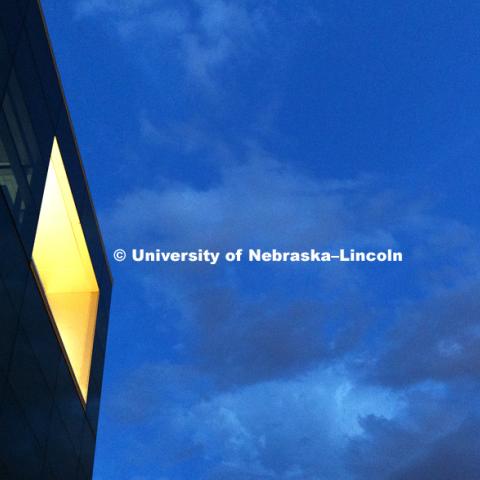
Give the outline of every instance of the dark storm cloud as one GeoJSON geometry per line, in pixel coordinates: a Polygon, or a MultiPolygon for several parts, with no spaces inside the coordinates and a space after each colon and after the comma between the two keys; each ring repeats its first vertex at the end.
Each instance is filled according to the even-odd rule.
{"type": "MultiPolygon", "coordinates": [[[[196,323],[192,327],[194,340],[191,347],[197,356],[199,364],[218,379],[219,383],[224,386],[240,385],[290,376],[326,361],[331,361],[353,348],[365,330],[367,313],[361,311],[361,305],[355,305],[355,316],[338,321],[339,305],[330,306],[324,305],[320,302],[294,299],[281,302],[267,294],[263,300],[242,298],[238,292],[223,288],[198,290],[193,300],[196,323]]],[[[346,303],[353,302],[346,297],[342,300],[346,303]]],[[[344,305],[342,313],[346,310],[344,305]]]]}
{"type": "Polygon", "coordinates": [[[404,400],[405,409],[390,419],[374,415],[360,418],[362,434],[352,438],[346,450],[346,460],[354,480],[422,480],[428,478],[443,480],[457,479],[470,480],[480,478],[480,447],[478,405],[480,401],[478,382],[480,371],[480,301],[478,281],[466,279],[454,288],[435,289],[427,299],[409,302],[408,306],[396,312],[397,320],[381,339],[379,353],[373,357],[370,347],[369,358],[357,372],[357,381],[362,382],[366,379],[382,388],[397,392],[404,400]]]}
{"type": "Polygon", "coordinates": [[[414,393],[408,400],[408,407],[405,412],[389,420],[375,416],[369,416],[361,419],[362,435],[351,440],[346,452],[346,459],[355,480],[423,480],[429,478],[437,480],[450,480],[454,479],[471,480],[479,479],[480,473],[480,439],[478,432],[480,425],[475,403],[479,400],[478,392],[472,391],[460,401],[456,390],[439,392],[414,393]]]}
{"type": "Polygon", "coordinates": [[[437,440],[424,451],[423,455],[418,455],[411,463],[392,475],[392,480],[423,480],[428,477],[437,480],[449,480],[453,479],[474,480],[480,478],[480,437],[478,433],[480,429],[480,417],[467,417],[461,425],[455,430],[437,440]]]}
{"type": "Polygon", "coordinates": [[[478,378],[480,374],[480,287],[478,283],[473,283],[451,290],[439,292],[429,299],[408,309],[397,322],[395,326],[384,339],[382,352],[370,373],[370,377],[383,385],[403,387],[413,383],[429,380],[448,381],[463,378],[478,378]]]}

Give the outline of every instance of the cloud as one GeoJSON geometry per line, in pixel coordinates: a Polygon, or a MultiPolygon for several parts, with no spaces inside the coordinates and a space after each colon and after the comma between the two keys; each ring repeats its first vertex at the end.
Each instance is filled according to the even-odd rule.
{"type": "Polygon", "coordinates": [[[411,391],[405,398],[407,409],[390,419],[378,417],[374,415],[364,417],[360,422],[363,433],[350,441],[347,451],[347,463],[356,480],[378,480],[389,479],[400,480],[418,480],[428,478],[443,480],[458,478],[469,480],[475,480],[480,472],[480,464],[477,453],[480,445],[477,433],[480,419],[477,414],[478,393],[471,389],[463,392],[455,389],[450,390],[437,385],[411,391]]]}
{"type": "MultiPolygon", "coordinates": [[[[361,318],[360,311],[355,318],[347,318],[338,326],[338,316],[319,302],[290,300],[283,303],[274,298],[265,298],[261,301],[249,301],[236,294],[229,293],[222,289],[211,291],[200,290],[196,292],[194,320],[189,333],[195,338],[191,343],[190,350],[198,360],[198,365],[214,376],[218,384],[222,387],[236,385],[249,384],[264,380],[288,377],[323,362],[331,361],[351,349],[365,330],[365,319],[361,318]]],[[[344,302],[352,301],[345,297],[344,302]]]]}
{"type": "Polygon", "coordinates": [[[471,281],[456,288],[443,290],[424,301],[409,308],[402,314],[384,341],[382,352],[370,374],[371,378],[382,384],[400,388],[410,384],[430,380],[446,382],[477,378],[480,372],[480,293],[478,281],[471,281]]]}
{"type": "Polygon", "coordinates": [[[159,467],[158,472],[171,472],[180,464],[192,465],[198,462],[203,466],[196,478],[208,480],[219,479],[319,480],[335,478],[339,480],[418,480],[429,477],[441,480],[456,478],[475,480],[479,474],[478,447],[478,389],[473,385],[457,385],[451,388],[440,383],[427,383],[402,391],[364,384],[340,365],[316,369],[287,379],[262,382],[224,392],[217,392],[208,387],[208,380],[192,366],[166,365],[146,365],[137,369],[131,377],[124,380],[106,401],[105,415],[124,432],[129,432],[135,440],[134,455],[130,455],[132,444],[125,434],[120,440],[120,451],[125,448],[127,469],[135,471],[154,460],[159,467]],[[150,393],[146,402],[142,394],[146,389],[150,393]]]}
{"type": "Polygon", "coordinates": [[[467,480],[475,480],[480,473],[480,462],[478,455],[480,444],[478,433],[480,426],[480,419],[476,417],[467,417],[458,428],[435,441],[424,455],[420,455],[408,465],[393,475],[393,480],[422,480],[429,477],[441,480],[448,480],[454,478],[461,478],[467,480]]]}
{"type": "MultiPolygon", "coordinates": [[[[113,420],[125,421],[124,415],[117,417],[120,405],[131,410],[130,395],[143,390],[146,382],[152,392],[148,416],[131,416],[134,429],[148,428],[155,436],[149,436],[141,447],[143,457],[155,456],[167,469],[179,461],[201,460],[211,466],[199,478],[209,479],[224,478],[249,478],[314,480],[336,478],[349,478],[343,467],[343,452],[350,436],[361,433],[360,418],[373,414],[380,418],[391,419],[403,407],[402,398],[374,387],[360,387],[353,385],[343,369],[314,370],[307,374],[292,379],[265,382],[228,392],[205,396],[200,393],[186,402],[168,399],[168,392],[184,392],[183,381],[176,376],[177,367],[171,366],[172,370],[162,369],[163,375],[156,367],[139,369],[133,380],[126,381],[114,398],[114,408],[107,409],[113,420]]],[[[137,408],[143,412],[146,405],[142,403],[137,408]]]]}
{"type": "Polygon", "coordinates": [[[397,246],[393,230],[402,228],[416,206],[406,204],[399,206],[393,192],[379,191],[368,177],[344,181],[332,180],[319,181],[295,170],[287,164],[280,163],[254,144],[245,146],[244,152],[233,163],[230,159],[220,164],[221,182],[205,190],[179,183],[166,186],[163,182],[128,193],[117,201],[109,216],[109,229],[121,229],[123,235],[143,237],[157,234],[160,224],[167,240],[173,240],[176,244],[205,245],[222,248],[250,244],[283,248],[305,246],[331,247],[348,243],[360,247],[368,244],[372,246],[397,246]],[[140,207],[145,214],[141,217],[136,214],[140,207]]]}

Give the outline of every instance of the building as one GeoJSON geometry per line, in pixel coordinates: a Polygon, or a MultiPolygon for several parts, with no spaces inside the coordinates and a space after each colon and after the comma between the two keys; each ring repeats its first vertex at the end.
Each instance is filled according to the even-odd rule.
{"type": "Polygon", "coordinates": [[[1,0],[0,8],[0,326],[0,479],[48,479],[67,480],[91,478],[99,410],[112,281],[93,206],[38,0],[1,0]]]}

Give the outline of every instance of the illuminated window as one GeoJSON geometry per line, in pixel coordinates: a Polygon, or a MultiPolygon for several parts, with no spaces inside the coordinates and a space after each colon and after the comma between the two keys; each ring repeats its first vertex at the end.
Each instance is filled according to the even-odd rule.
{"type": "Polygon", "coordinates": [[[57,141],[54,139],[34,245],[32,257],[34,266],[53,318],[55,326],[83,400],[87,400],[88,387],[99,294],[99,290],[92,264],[57,141]]]}

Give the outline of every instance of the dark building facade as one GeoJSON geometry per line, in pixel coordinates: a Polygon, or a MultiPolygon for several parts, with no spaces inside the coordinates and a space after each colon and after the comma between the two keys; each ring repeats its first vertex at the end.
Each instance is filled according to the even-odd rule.
{"type": "Polygon", "coordinates": [[[63,480],[91,478],[97,429],[112,281],[93,206],[38,0],[0,0],[0,326],[0,479],[52,479],[63,480]]]}

